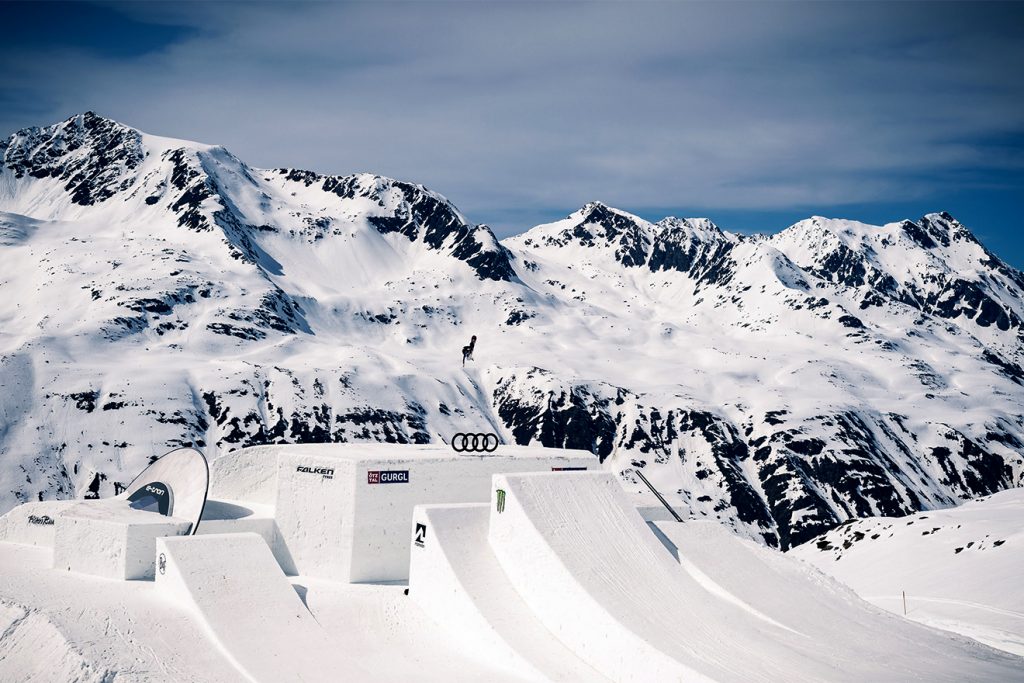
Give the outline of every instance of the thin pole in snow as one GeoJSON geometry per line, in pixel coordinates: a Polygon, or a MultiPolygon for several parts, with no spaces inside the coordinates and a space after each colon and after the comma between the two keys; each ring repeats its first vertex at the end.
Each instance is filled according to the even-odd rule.
{"type": "Polygon", "coordinates": [[[676,521],[681,523],[683,521],[681,518],[642,473],[638,469],[634,471],[646,485],[675,519],[676,521]]]}
{"type": "Polygon", "coordinates": [[[905,591],[902,591],[903,607],[904,614],[906,617],[907,613],[906,600],[906,596],[905,591]]]}

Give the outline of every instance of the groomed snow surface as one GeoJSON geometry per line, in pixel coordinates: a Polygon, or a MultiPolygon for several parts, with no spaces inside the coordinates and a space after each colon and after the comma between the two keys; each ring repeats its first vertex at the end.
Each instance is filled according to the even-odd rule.
{"type": "MultiPolygon", "coordinates": [[[[424,464],[384,486],[367,474],[411,462],[408,451],[394,458],[354,453],[360,447],[324,446],[317,459],[338,464],[329,480],[321,470],[292,478],[281,476],[315,453],[308,447],[266,447],[237,461],[277,463],[277,474],[261,486],[218,484],[216,474],[240,469],[213,465],[214,490],[250,490],[261,502],[212,500],[197,533],[155,539],[155,580],[115,580],[54,567],[52,546],[61,538],[12,534],[30,517],[19,507],[0,521],[0,660],[1,681],[724,681],[1024,681],[1024,659],[955,633],[926,626],[874,606],[806,562],[753,543],[712,522],[646,522],[611,472],[552,471],[547,460],[542,471],[453,479],[443,504],[423,499],[409,511],[410,491],[431,491],[448,466],[454,472],[499,470],[510,456],[452,457],[424,450],[424,464]],[[386,536],[402,518],[409,550],[408,581],[353,582],[285,573],[292,533],[251,533],[253,519],[271,520],[304,491],[309,495],[308,522],[322,534],[357,539],[366,527],[386,536]],[[313,512],[322,501],[355,493],[378,501],[350,507],[350,519],[325,523],[313,512]],[[267,512],[267,487],[278,487],[273,515],[267,512]]],[[[1020,504],[996,498],[934,515],[987,518],[984,505],[1019,519],[1020,504]]],[[[1014,547],[1020,536],[990,530],[986,558],[1014,547]]],[[[917,544],[919,563],[951,566],[941,551],[931,555],[933,533],[917,544]]],[[[947,575],[922,573],[921,594],[927,581],[969,580],[971,574],[947,575]]],[[[1011,589],[1009,564],[1004,564],[1003,589],[1011,589]]],[[[916,531],[920,521],[890,519],[916,531]]],[[[47,509],[57,517],[74,506],[47,509]]],[[[994,566],[980,559],[969,570],[994,566]]],[[[390,576],[394,567],[384,563],[379,571],[390,576]]],[[[45,510],[32,506],[37,521],[45,510]]]]}
{"type": "Polygon", "coordinates": [[[907,619],[961,633],[984,643],[1024,657],[1024,589],[1021,582],[1024,565],[1024,489],[1011,489],[949,509],[931,511],[901,518],[874,517],[850,522],[788,553],[808,562],[853,588],[864,600],[901,615],[905,606],[907,619]]]}

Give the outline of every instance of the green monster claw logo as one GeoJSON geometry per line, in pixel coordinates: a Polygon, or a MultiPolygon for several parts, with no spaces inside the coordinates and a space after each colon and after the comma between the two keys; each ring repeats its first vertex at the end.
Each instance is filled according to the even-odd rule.
{"type": "Polygon", "coordinates": [[[502,489],[496,489],[496,509],[498,513],[502,513],[505,508],[505,498],[506,492],[502,489]]]}

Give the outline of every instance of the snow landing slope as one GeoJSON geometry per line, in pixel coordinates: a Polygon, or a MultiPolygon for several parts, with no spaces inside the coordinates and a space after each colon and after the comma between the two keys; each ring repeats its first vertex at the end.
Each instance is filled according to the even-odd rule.
{"type": "Polygon", "coordinates": [[[1024,489],[1013,489],[975,500],[958,507],[899,518],[877,517],[851,521],[787,553],[803,559],[850,586],[867,601],[902,615],[904,592],[909,619],[969,636],[989,645],[1024,657],[1024,593],[1020,586],[1021,569],[1024,565],[1024,489]]]}
{"type": "Polygon", "coordinates": [[[220,147],[155,137],[88,112],[49,127],[22,130],[0,143],[0,511],[29,499],[112,494],[152,456],[185,443],[216,453],[260,443],[368,440],[421,443],[446,440],[456,431],[496,431],[507,442],[586,448],[642,496],[634,470],[642,468],[673,502],[697,517],[718,518],[769,544],[791,547],[856,516],[907,514],[1024,484],[1024,277],[985,249],[964,226],[945,213],[879,227],[814,217],[769,238],[732,236],[705,219],[647,221],[594,202],[564,219],[500,243],[486,226],[471,223],[445,198],[418,185],[367,174],[332,176],[291,169],[255,170],[220,147]],[[458,350],[477,334],[476,359],[463,370],[458,350]]]}

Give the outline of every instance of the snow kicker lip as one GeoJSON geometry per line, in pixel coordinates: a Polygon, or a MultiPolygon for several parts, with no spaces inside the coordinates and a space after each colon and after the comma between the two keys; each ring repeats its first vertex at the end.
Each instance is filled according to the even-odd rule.
{"type": "Polygon", "coordinates": [[[491,452],[495,451],[500,443],[499,437],[493,433],[456,433],[451,440],[451,447],[456,452],[491,452]]]}

